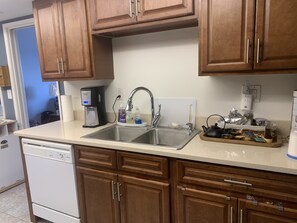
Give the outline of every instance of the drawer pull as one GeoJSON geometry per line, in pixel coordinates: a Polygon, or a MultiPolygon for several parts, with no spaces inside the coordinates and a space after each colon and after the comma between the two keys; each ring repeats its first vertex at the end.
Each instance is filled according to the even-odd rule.
{"type": "Polygon", "coordinates": [[[224,182],[234,184],[245,186],[250,186],[251,188],[252,184],[250,183],[244,182],[232,180],[233,179],[228,180],[230,179],[224,179],[224,182]]]}

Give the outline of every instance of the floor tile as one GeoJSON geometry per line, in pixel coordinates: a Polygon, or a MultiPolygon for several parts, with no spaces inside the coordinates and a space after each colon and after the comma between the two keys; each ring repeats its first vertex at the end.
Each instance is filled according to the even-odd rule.
{"type": "MultiPolygon", "coordinates": [[[[18,186],[11,189],[0,194],[0,223],[31,223],[30,218],[27,197],[25,184],[22,184],[18,186]]],[[[50,222],[45,220],[41,220],[37,223],[52,223],[50,222]]]]}

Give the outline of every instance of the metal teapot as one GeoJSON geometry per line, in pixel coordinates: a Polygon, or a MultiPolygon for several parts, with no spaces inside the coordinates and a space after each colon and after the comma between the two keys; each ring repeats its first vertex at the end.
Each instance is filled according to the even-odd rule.
{"type": "Polygon", "coordinates": [[[203,126],[205,125],[202,126],[205,136],[210,137],[221,138],[222,134],[226,133],[225,132],[225,127],[226,123],[224,117],[220,115],[216,114],[213,114],[211,115],[207,118],[206,123],[207,127],[203,126]],[[214,116],[219,116],[224,122],[224,127],[222,128],[218,127],[218,125],[216,122],[214,126],[209,127],[208,122],[209,118],[214,116]]]}

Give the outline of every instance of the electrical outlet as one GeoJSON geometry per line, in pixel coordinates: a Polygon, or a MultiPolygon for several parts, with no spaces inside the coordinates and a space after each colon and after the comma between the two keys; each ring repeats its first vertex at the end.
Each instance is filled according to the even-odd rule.
{"type": "Polygon", "coordinates": [[[117,88],[117,95],[116,96],[120,95],[122,97],[118,100],[123,100],[123,89],[121,88],[117,88]]]}
{"type": "Polygon", "coordinates": [[[251,95],[252,93],[253,97],[254,102],[260,102],[261,100],[261,85],[249,85],[249,90],[251,95]]]}

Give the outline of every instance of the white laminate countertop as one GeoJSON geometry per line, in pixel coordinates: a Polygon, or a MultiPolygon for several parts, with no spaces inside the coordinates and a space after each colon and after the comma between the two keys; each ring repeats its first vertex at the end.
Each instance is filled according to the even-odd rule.
{"type": "Polygon", "coordinates": [[[74,144],[105,148],[155,155],[184,159],[195,161],[199,161],[225,165],[249,168],[270,171],[297,175],[297,160],[291,159],[287,157],[287,144],[283,145],[282,147],[276,148],[241,145],[224,143],[220,143],[204,141],[200,139],[199,135],[195,136],[182,150],[175,150],[159,146],[131,143],[119,142],[103,140],[82,138],[84,135],[103,129],[111,124],[96,128],[82,128],[83,122],[81,121],[77,121],[65,122],[59,121],[35,127],[17,131],[15,133],[17,136],[45,140],[74,144]]]}

